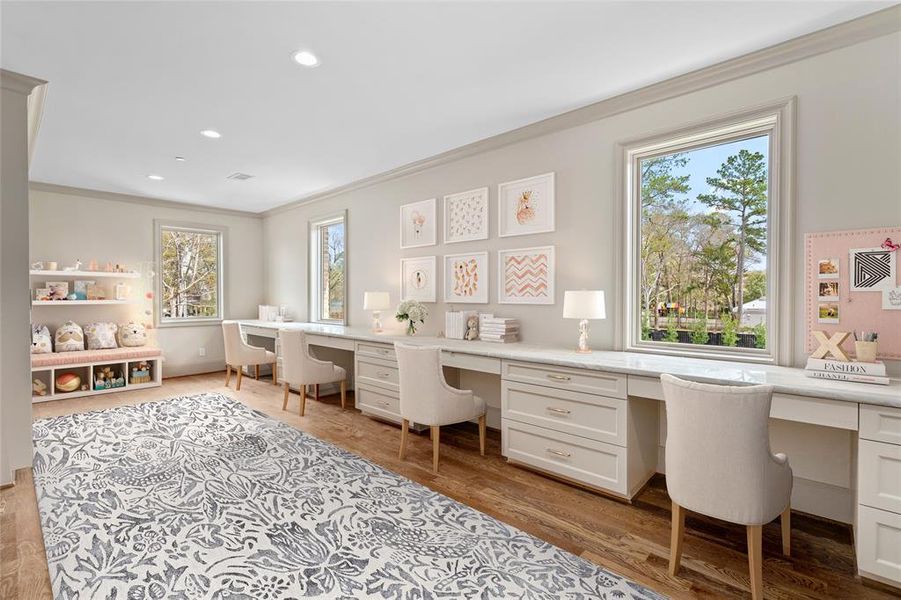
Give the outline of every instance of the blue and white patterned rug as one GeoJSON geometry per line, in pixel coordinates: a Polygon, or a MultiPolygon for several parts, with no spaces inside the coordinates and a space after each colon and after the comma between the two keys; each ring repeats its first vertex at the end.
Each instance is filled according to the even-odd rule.
{"type": "Polygon", "coordinates": [[[408,599],[455,598],[565,598],[655,599],[663,597],[645,588],[361,458],[217,394],[200,394],[145,404],[39,420],[34,423],[34,477],[54,594],[59,599],[149,600],[170,599],[261,600],[314,597],[408,599]]]}

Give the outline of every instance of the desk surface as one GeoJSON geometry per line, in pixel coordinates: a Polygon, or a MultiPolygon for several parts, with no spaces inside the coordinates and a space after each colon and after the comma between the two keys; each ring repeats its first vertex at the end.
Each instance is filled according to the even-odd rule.
{"type": "Polygon", "coordinates": [[[722,384],[771,384],[777,393],[790,394],[901,408],[901,380],[894,380],[887,386],[815,379],[806,376],[803,369],[708,359],[677,357],[640,353],[612,351],[595,351],[590,354],[578,354],[570,349],[521,343],[504,344],[478,341],[467,341],[425,336],[410,337],[389,332],[377,334],[363,328],[307,323],[286,323],[251,320],[239,320],[242,325],[273,329],[301,329],[312,334],[361,341],[391,343],[398,341],[409,344],[439,346],[444,350],[494,358],[550,364],[566,367],[580,368],[656,378],[664,372],[695,381],[722,384]]]}

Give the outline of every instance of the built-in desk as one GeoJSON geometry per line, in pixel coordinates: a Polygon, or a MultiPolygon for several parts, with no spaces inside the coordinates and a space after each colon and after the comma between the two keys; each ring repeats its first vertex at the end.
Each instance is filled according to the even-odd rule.
{"type": "Polygon", "coordinates": [[[678,358],[637,353],[599,351],[585,355],[565,349],[519,343],[507,344],[373,333],[363,328],[313,324],[241,321],[247,335],[277,339],[279,329],[303,329],[310,345],[353,351],[357,408],[367,415],[398,422],[397,361],[392,343],[441,346],[444,366],[489,376],[500,402],[491,402],[491,392],[478,391],[494,405],[494,426],[501,429],[503,454],[509,461],[622,498],[631,499],[655,472],[664,472],[662,449],[665,439],[665,417],[659,374],[668,373],[690,380],[729,385],[768,384],[774,387],[771,430],[794,426],[784,434],[796,447],[787,451],[796,473],[792,508],[854,524],[860,574],[901,587],[901,380],[882,386],[811,379],[800,369],[691,358],[678,358]],[[804,462],[814,471],[830,458],[810,455],[821,450],[802,445],[805,439],[828,437],[842,442],[824,447],[843,456],[832,456],[847,465],[847,488],[830,499],[829,486],[803,476],[804,462]]]}

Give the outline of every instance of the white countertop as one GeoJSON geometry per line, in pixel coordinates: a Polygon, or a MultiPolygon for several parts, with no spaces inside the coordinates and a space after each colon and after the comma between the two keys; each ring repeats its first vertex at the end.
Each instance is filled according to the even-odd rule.
{"type": "Polygon", "coordinates": [[[630,352],[608,351],[595,351],[590,354],[579,354],[571,349],[522,343],[499,343],[459,340],[425,336],[407,336],[389,332],[377,334],[363,328],[307,323],[240,320],[243,325],[275,329],[299,329],[318,335],[362,341],[389,343],[397,341],[418,345],[436,345],[445,350],[502,359],[544,363],[567,367],[581,368],[655,378],[667,373],[695,381],[722,384],[771,384],[776,393],[790,394],[901,408],[901,380],[893,379],[888,386],[816,379],[806,376],[803,369],[708,359],[679,357],[630,352]]]}

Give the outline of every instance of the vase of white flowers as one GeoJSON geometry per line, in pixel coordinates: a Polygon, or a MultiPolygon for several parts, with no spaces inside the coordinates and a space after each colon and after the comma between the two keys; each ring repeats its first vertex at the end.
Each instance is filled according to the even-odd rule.
{"type": "Polygon", "coordinates": [[[406,333],[411,336],[416,334],[416,323],[424,323],[425,318],[428,316],[428,312],[424,305],[418,301],[414,300],[408,300],[403,302],[397,307],[396,316],[397,321],[402,322],[407,321],[407,327],[406,333]]]}

